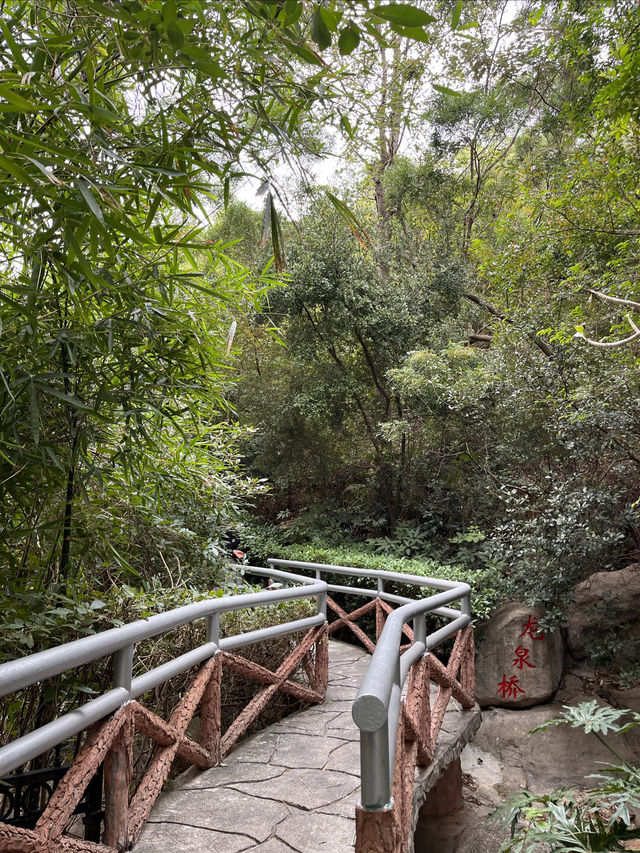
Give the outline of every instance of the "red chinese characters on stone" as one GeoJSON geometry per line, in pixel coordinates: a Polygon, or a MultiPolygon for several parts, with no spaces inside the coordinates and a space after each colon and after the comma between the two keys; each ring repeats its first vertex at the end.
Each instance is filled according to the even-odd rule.
{"type": "Polygon", "coordinates": [[[498,686],[498,694],[507,699],[516,699],[519,693],[524,695],[525,691],[519,687],[519,680],[517,675],[512,676],[508,681],[506,678],[506,673],[498,686]]]}
{"type": "MultiPolygon", "coordinates": [[[[525,694],[526,691],[520,687],[518,675],[513,675],[508,681],[504,673],[502,680],[498,685],[498,695],[500,695],[505,699],[517,699],[518,694],[525,694]]],[[[530,658],[531,650],[519,644],[514,651],[514,656],[511,666],[521,671],[526,668],[536,668],[536,665],[531,662],[530,658]]],[[[540,640],[544,639],[544,633],[539,626],[539,621],[536,616],[530,615],[526,623],[522,625],[522,632],[519,636],[520,639],[527,636],[534,640],[540,640]]]]}
{"type": "Polygon", "coordinates": [[[512,666],[521,670],[523,669],[525,665],[529,668],[537,668],[534,664],[529,661],[530,650],[518,645],[514,653],[516,657],[513,659],[512,666]]]}
{"type": "Polygon", "coordinates": [[[534,640],[542,640],[544,637],[544,633],[538,626],[539,621],[537,617],[533,616],[529,616],[528,621],[523,626],[523,630],[519,637],[520,638],[527,636],[529,636],[534,640]]]}

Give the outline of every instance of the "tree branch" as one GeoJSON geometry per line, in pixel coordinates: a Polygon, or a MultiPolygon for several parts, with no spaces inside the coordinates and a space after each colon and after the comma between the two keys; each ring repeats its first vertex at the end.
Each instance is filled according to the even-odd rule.
{"type": "MultiPolygon", "coordinates": [[[[513,320],[481,297],[469,291],[463,291],[462,296],[473,302],[497,318],[512,325],[515,325],[513,320]]],[[[531,340],[548,358],[553,358],[556,354],[552,347],[543,339],[534,333],[526,333],[531,340]]]]}
{"type": "MultiPolygon", "coordinates": [[[[575,337],[583,340],[590,346],[598,348],[609,349],[625,346],[640,338],[640,329],[629,313],[626,318],[633,331],[631,335],[616,341],[599,341],[587,338],[583,332],[577,332],[575,337]]],[[[588,289],[589,293],[602,301],[623,306],[640,312],[640,303],[629,299],[614,297],[599,291],[588,289]]]]}

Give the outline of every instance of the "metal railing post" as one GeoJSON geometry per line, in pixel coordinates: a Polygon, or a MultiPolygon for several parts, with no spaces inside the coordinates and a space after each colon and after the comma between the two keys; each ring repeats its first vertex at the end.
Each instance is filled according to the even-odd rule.
{"type": "Polygon", "coordinates": [[[391,799],[391,771],[389,751],[389,729],[387,720],[382,727],[374,731],[360,730],[361,798],[362,808],[369,810],[378,810],[389,806],[391,799]]]}
{"type": "Polygon", "coordinates": [[[134,645],[130,644],[115,652],[113,659],[113,688],[124,688],[131,695],[134,645]]]}
{"type": "Polygon", "coordinates": [[[208,643],[212,642],[219,646],[220,632],[220,613],[216,612],[208,616],[207,619],[206,642],[208,643]]]}
{"type": "Polygon", "coordinates": [[[471,617],[471,610],[470,593],[468,593],[461,598],[461,614],[471,617]]]}
{"type": "Polygon", "coordinates": [[[325,617],[325,621],[327,614],[327,592],[322,592],[317,597],[317,613],[322,613],[325,617]]]}
{"type": "MultiPolygon", "coordinates": [[[[106,754],[104,762],[105,828],[105,844],[120,850],[126,846],[128,838],[129,814],[129,787],[132,775],[133,755],[133,717],[129,716],[129,708],[123,712],[128,715],[126,721],[106,754]]],[[[124,688],[131,698],[134,645],[130,644],[115,652],[113,658],[113,688],[124,688]]]]}

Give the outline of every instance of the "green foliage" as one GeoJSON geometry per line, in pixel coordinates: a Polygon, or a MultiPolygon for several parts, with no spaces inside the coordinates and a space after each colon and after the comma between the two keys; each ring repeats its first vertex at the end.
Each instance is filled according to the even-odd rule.
{"type": "Polygon", "coordinates": [[[387,536],[379,538],[371,538],[367,540],[367,544],[373,553],[389,556],[409,559],[421,556],[428,556],[432,549],[431,539],[429,530],[418,524],[407,522],[400,522],[396,528],[393,538],[387,536]]]}
{"type": "Polygon", "coordinates": [[[93,532],[99,545],[109,550],[109,527],[117,524],[124,503],[139,512],[167,515],[182,491],[198,492],[202,503],[217,502],[221,514],[225,498],[209,484],[236,481],[231,432],[222,436],[217,424],[225,418],[225,342],[230,349],[235,314],[255,310],[270,275],[253,275],[226,254],[232,243],[203,238],[201,222],[208,220],[211,204],[228,206],[232,182],[249,173],[262,176],[266,203],[263,248],[270,232],[276,267],[284,263],[281,227],[270,185],[273,151],[299,154],[314,143],[303,125],[312,107],[330,104],[336,72],[308,42],[311,36],[323,50],[337,41],[349,52],[361,40],[384,38],[389,26],[362,2],[276,5],[268,2],[85,2],[80,8],[58,0],[42,3],[12,0],[0,12],[0,149],[0,252],[4,261],[0,295],[0,457],[2,562],[23,580],[39,573],[39,582],[64,584],[84,569],[85,520],[97,514],[101,522],[93,532]]]}
{"type": "Polygon", "coordinates": [[[241,529],[242,542],[247,551],[250,563],[265,564],[269,557],[297,560],[366,569],[403,573],[469,583],[472,588],[471,602],[474,617],[485,619],[500,599],[499,574],[494,567],[467,568],[429,556],[409,558],[397,556],[391,552],[377,553],[362,543],[350,541],[343,536],[341,544],[323,543],[318,539],[312,543],[285,544],[283,535],[273,528],[254,525],[249,528],[245,527],[241,529]]]}
{"type": "Polygon", "coordinates": [[[439,352],[424,350],[412,352],[402,367],[391,371],[389,375],[396,386],[400,388],[405,394],[417,397],[421,406],[435,414],[445,415],[453,410],[461,410],[474,404],[495,380],[495,375],[483,351],[451,343],[447,348],[439,352]]]}
{"type": "MultiPolygon", "coordinates": [[[[219,571],[218,576],[224,587],[213,591],[182,582],[172,587],[158,581],[141,581],[137,585],[121,584],[96,590],[87,584],[75,584],[67,595],[51,592],[45,597],[41,595],[15,594],[5,601],[0,612],[0,629],[4,637],[0,662],[138,620],[197,601],[229,594],[256,591],[236,573],[219,571]]],[[[0,701],[0,719],[2,723],[2,744],[33,729],[35,721],[46,722],[46,713],[63,714],[94,694],[108,690],[111,685],[110,669],[106,659],[75,670],[16,694],[10,694],[0,701]]],[[[231,612],[221,615],[221,636],[230,636],[305,617],[315,612],[315,602],[302,600],[231,612]]],[[[136,650],[136,675],[178,656],[204,641],[206,628],[203,620],[138,644],[136,650]]],[[[150,704],[155,707],[168,703],[166,692],[159,691],[150,704]]],[[[263,660],[264,650],[254,649],[248,652],[254,659],[263,660]]],[[[230,703],[240,691],[232,686],[227,688],[230,703]]],[[[285,638],[284,645],[288,648],[291,638],[285,638]]]]}
{"type": "MultiPolygon", "coordinates": [[[[222,29],[230,40],[236,27],[251,26],[250,12],[214,24],[197,3],[155,5],[86,3],[81,14],[60,2],[46,4],[10,3],[2,7],[2,94],[5,100],[0,127],[0,192],[4,214],[0,228],[0,250],[4,258],[0,310],[0,472],[3,534],[0,558],[11,573],[13,585],[61,583],[101,564],[130,568],[131,556],[119,552],[129,536],[122,522],[123,515],[170,516],[186,492],[224,513],[231,484],[242,485],[234,470],[233,430],[218,426],[223,410],[223,344],[228,312],[256,304],[262,285],[226,256],[222,242],[201,244],[194,220],[214,181],[225,182],[238,151],[225,134],[232,117],[221,112],[206,142],[200,130],[208,98],[228,73],[204,46],[222,29]],[[196,249],[208,255],[209,270],[203,274],[191,255],[196,249]]],[[[253,106],[263,111],[261,95],[254,95],[253,106]]]]}
{"type": "Polygon", "coordinates": [[[622,733],[640,724],[640,714],[626,709],[616,709],[609,706],[599,706],[595,699],[589,702],[583,702],[576,706],[564,706],[565,710],[560,717],[550,720],[534,728],[531,732],[544,731],[551,727],[563,725],[568,725],[573,728],[583,728],[586,734],[592,732],[596,734],[606,736],[609,732],[622,733]],[[626,717],[632,717],[623,726],[619,722],[626,717]]]}
{"type": "MultiPolygon", "coordinates": [[[[623,841],[640,837],[640,830],[633,825],[633,810],[640,807],[640,769],[620,760],[616,765],[607,765],[603,772],[591,775],[600,784],[584,793],[561,788],[548,795],[538,796],[526,791],[513,795],[494,815],[511,828],[511,841],[501,845],[501,853],[532,853],[541,843],[551,851],[571,851],[575,853],[585,853],[628,849],[623,845],[623,841]]],[[[599,707],[595,701],[566,708],[561,717],[538,726],[533,732],[557,725],[569,725],[594,734],[619,761],[616,751],[603,737],[610,733],[618,734],[640,724],[640,714],[629,710],[618,710],[608,707],[599,707]]]]}
{"type": "Polygon", "coordinates": [[[268,317],[277,317],[287,350],[272,341],[265,344],[248,339],[241,359],[245,373],[232,398],[243,422],[270,425],[268,430],[261,429],[248,441],[247,459],[255,473],[269,473],[281,495],[294,481],[298,490],[308,489],[321,497],[327,483],[335,496],[338,485],[353,497],[358,490],[364,510],[372,512],[372,504],[381,504],[388,531],[393,532],[410,492],[412,479],[413,434],[404,417],[403,398],[389,380],[389,371],[421,342],[427,324],[450,314],[457,305],[459,284],[442,263],[425,250],[418,272],[408,264],[401,245],[385,247],[374,253],[364,251],[344,222],[332,216],[328,203],[317,199],[311,203],[290,253],[289,285],[269,294],[268,317]],[[390,265],[388,277],[380,277],[379,266],[390,265]]]}
{"type": "Polygon", "coordinates": [[[635,514],[624,508],[619,496],[605,488],[578,486],[572,482],[549,483],[534,503],[531,494],[514,492],[505,496],[505,520],[494,529],[492,536],[494,546],[500,557],[512,569],[506,586],[512,596],[520,597],[532,605],[542,605],[548,608],[547,618],[552,622],[562,619],[575,584],[593,572],[615,568],[618,556],[625,547],[627,532],[635,521],[635,514]]]}
{"type": "MultiPolygon", "coordinates": [[[[567,2],[520,7],[508,17],[500,3],[446,4],[456,39],[409,47],[400,38],[379,50],[384,70],[370,93],[372,58],[365,50],[354,69],[361,101],[350,112],[349,152],[367,162],[357,212],[372,241],[368,252],[331,219],[325,202],[310,203],[291,253],[292,284],[272,300],[269,317],[279,317],[286,347],[246,348],[237,408],[243,420],[259,428],[249,441],[248,462],[259,476],[274,476],[276,489],[259,507],[273,518],[284,510],[283,542],[311,547],[363,540],[355,547],[385,556],[432,557],[487,574],[491,600],[515,598],[546,606],[549,621],[562,621],[575,584],[592,572],[614,570],[635,560],[638,540],[638,350],[596,351],[573,339],[576,324],[590,337],[615,340],[629,327],[620,305],[586,299],[588,288],[637,300],[638,242],[636,191],[640,174],[636,101],[639,9],[633,2],[567,2]],[[428,93],[430,63],[440,50],[442,61],[437,94],[428,93]],[[412,128],[416,157],[399,156],[403,128],[412,128]],[[428,146],[416,130],[428,114],[435,135],[428,146]],[[474,33],[459,32],[461,19],[478,21],[474,33]]],[[[590,650],[593,659],[603,663],[619,654],[620,636],[611,636],[590,650]]]]}

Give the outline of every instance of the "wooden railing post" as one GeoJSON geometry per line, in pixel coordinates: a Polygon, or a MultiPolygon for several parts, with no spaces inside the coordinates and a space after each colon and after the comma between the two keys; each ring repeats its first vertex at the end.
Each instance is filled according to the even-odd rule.
{"type": "Polygon", "coordinates": [[[112,743],[104,759],[105,819],[104,844],[122,852],[128,846],[129,812],[129,789],[132,777],[133,757],[134,720],[130,706],[124,709],[126,719],[112,743]]]}
{"type": "Polygon", "coordinates": [[[460,683],[464,691],[475,698],[475,657],[474,630],[471,625],[464,630],[466,643],[462,658],[460,670],[460,683]]]}
{"type": "Polygon", "coordinates": [[[402,831],[393,808],[373,811],[364,810],[361,806],[356,806],[356,832],[355,853],[402,853],[402,831]]]}
{"type": "Polygon", "coordinates": [[[325,625],[318,637],[315,644],[315,667],[313,689],[323,696],[325,695],[328,683],[329,669],[328,625],[325,625]]]}
{"type": "Polygon", "coordinates": [[[219,764],[221,760],[221,696],[222,656],[218,654],[207,685],[202,696],[200,712],[201,718],[201,731],[200,744],[210,756],[213,764],[219,764]]]}
{"type": "Polygon", "coordinates": [[[422,659],[415,663],[411,670],[409,677],[409,683],[406,700],[406,712],[417,743],[417,752],[416,761],[419,766],[426,766],[432,760],[434,750],[431,738],[431,718],[429,656],[425,655],[422,659]]]}
{"type": "Polygon", "coordinates": [[[376,620],[376,643],[382,633],[386,620],[386,612],[383,607],[381,599],[376,599],[376,606],[375,610],[376,620]]]}

